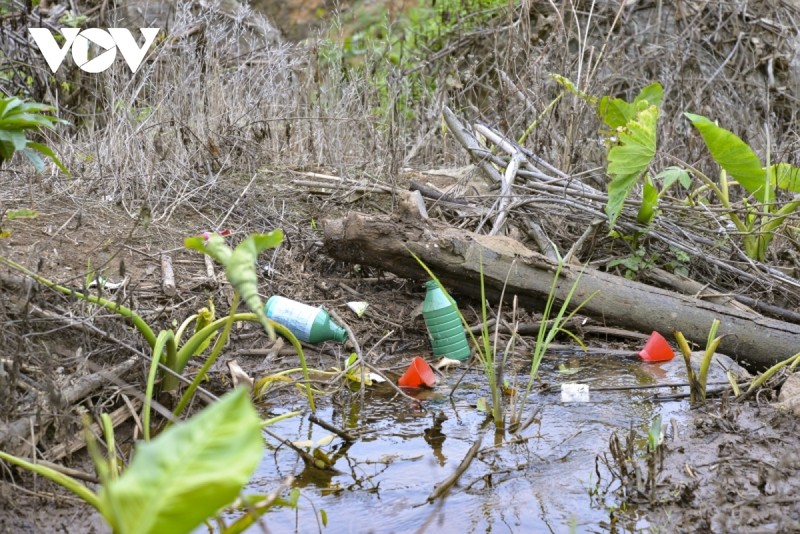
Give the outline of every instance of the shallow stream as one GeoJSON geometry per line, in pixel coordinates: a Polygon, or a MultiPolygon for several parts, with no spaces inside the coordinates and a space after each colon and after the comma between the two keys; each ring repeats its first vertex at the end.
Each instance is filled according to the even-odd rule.
{"type": "MultiPolygon", "coordinates": [[[[615,501],[603,491],[613,482],[597,456],[607,452],[609,438],[615,430],[622,434],[634,427],[644,440],[652,419],[660,413],[666,427],[672,418],[679,425],[686,423],[687,401],[651,401],[655,392],[670,393],[670,389],[598,391],[603,388],[686,382],[680,358],[659,366],[616,356],[554,356],[543,361],[540,376],[549,389],[531,394],[523,420],[535,415],[533,423],[518,434],[496,434],[485,413],[476,410],[479,397],[490,397],[481,372],[468,372],[451,400],[448,393],[463,372],[451,371],[417,404],[400,397],[386,386],[370,391],[362,403],[355,393],[347,403],[335,398],[330,406],[318,408],[318,417],[346,430],[367,432],[349,446],[337,438],[321,449],[335,460],[336,474],[305,467],[295,452],[286,447],[268,450],[247,492],[271,493],[286,476],[293,476],[302,493],[298,509],[275,509],[264,517],[270,532],[316,532],[319,509],[324,509],[329,523],[324,532],[390,533],[427,532],[483,533],[490,532],[609,532],[615,501]],[[440,482],[453,473],[477,438],[483,440],[478,455],[445,498],[428,503],[426,499],[440,482]],[[561,402],[560,383],[577,382],[590,384],[590,402],[561,402]]],[[[308,422],[308,417],[294,417],[269,428],[291,441],[304,440],[318,441],[330,432],[308,422]]],[[[615,531],[637,531],[646,526],[641,520],[639,524],[615,525],[615,531]]],[[[523,391],[527,373],[516,377],[523,391]]]]}

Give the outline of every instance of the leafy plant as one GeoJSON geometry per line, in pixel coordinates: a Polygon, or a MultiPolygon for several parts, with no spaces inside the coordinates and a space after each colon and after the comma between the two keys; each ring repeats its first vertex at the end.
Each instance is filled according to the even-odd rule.
{"type": "Polygon", "coordinates": [[[704,182],[707,188],[714,192],[724,207],[730,209],[727,215],[738,231],[742,233],[745,252],[751,258],[762,261],[766,258],[766,251],[775,233],[785,221],[788,216],[800,208],[800,200],[797,196],[779,208],[776,201],[778,191],[784,190],[800,194],[800,168],[786,163],[770,164],[768,155],[766,166],[762,166],[761,162],[751,147],[733,133],[717,125],[706,117],[689,113],[683,113],[701,135],[712,157],[721,168],[719,185],[698,171],[694,171],[704,182]],[[744,200],[746,210],[743,219],[733,210],[730,200],[728,176],[734,179],[758,204],[744,200]]]}
{"type": "MultiPolygon", "coordinates": [[[[172,373],[163,373],[162,388],[167,391],[177,388],[178,380],[176,376],[182,373],[190,358],[200,353],[200,348],[214,335],[222,329],[222,334],[218,336],[211,353],[180,400],[175,410],[175,416],[179,415],[186,406],[210,367],[216,360],[228,338],[228,334],[234,322],[239,321],[260,322],[273,337],[276,331],[288,339],[297,352],[307,382],[308,370],[302,347],[294,335],[286,327],[267,319],[256,290],[257,281],[254,264],[260,251],[280,244],[284,235],[279,229],[267,234],[255,234],[248,237],[232,251],[223,243],[218,243],[223,238],[217,234],[209,235],[210,250],[226,268],[226,274],[235,290],[230,314],[226,317],[214,320],[194,333],[181,346],[181,337],[189,324],[197,319],[196,315],[187,319],[176,332],[172,330],[162,330],[157,337],[152,328],[134,311],[114,301],[68,288],[55,283],[11,260],[0,256],[0,262],[34,279],[38,282],[57,291],[103,307],[130,320],[151,348],[152,360],[146,388],[146,398],[143,418],[145,438],[149,437],[150,406],[159,365],[164,357],[164,364],[172,373]],[[244,295],[254,313],[236,313],[240,293],[244,295]]],[[[205,243],[198,243],[196,238],[188,238],[187,247],[204,249],[205,243]]],[[[311,408],[315,409],[312,389],[303,385],[311,408]]]]}
{"type": "Polygon", "coordinates": [[[368,81],[380,100],[380,105],[375,108],[375,117],[380,120],[404,119],[412,120],[423,102],[430,100],[443,83],[451,87],[460,87],[461,83],[455,70],[440,66],[434,56],[472,30],[486,23],[509,4],[501,0],[439,0],[430,4],[421,2],[391,15],[383,9],[367,9],[354,10],[352,19],[342,21],[344,28],[337,26],[338,36],[334,36],[324,45],[322,53],[323,64],[340,64],[346,78],[355,73],[367,74],[368,81]]]}
{"type": "Polygon", "coordinates": [[[724,336],[715,336],[720,324],[720,320],[714,319],[708,335],[705,352],[700,366],[698,374],[695,374],[692,364],[691,359],[692,354],[687,341],[680,331],[675,331],[674,335],[683,356],[687,371],[688,379],[690,386],[690,399],[692,403],[700,403],[705,402],[707,391],[707,380],[708,372],[712,359],[724,336]]]}
{"type": "MultiPolygon", "coordinates": [[[[0,451],[0,459],[38,474],[64,487],[92,506],[102,515],[114,532],[121,534],[175,533],[190,532],[223,507],[233,502],[261,460],[264,447],[260,420],[245,388],[237,388],[184,423],[169,428],[152,441],[138,444],[133,459],[128,468],[119,476],[113,440],[107,440],[108,459],[95,455],[96,466],[101,482],[101,489],[96,493],[77,480],[52,469],[0,451]]],[[[106,435],[112,434],[110,419],[105,416],[106,435]]]]}
{"type": "Polygon", "coordinates": [[[52,107],[42,104],[24,101],[16,97],[0,98],[0,166],[7,160],[11,159],[16,151],[25,155],[40,173],[44,168],[44,162],[40,155],[50,158],[61,171],[68,175],[68,171],[49,146],[28,139],[28,135],[46,129],[54,130],[57,124],[65,124],[67,122],[46,113],[54,111],[52,107]]]}
{"type": "Polygon", "coordinates": [[[643,88],[631,104],[621,99],[605,97],[601,98],[597,107],[598,112],[605,124],[611,128],[618,141],[608,150],[608,172],[613,179],[608,185],[608,200],[605,210],[609,218],[609,227],[613,229],[625,201],[636,184],[644,178],[644,189],[642,203],[637,218],[641,224],[648,224],[654,216],[658,197],[658,192],[651,178],[646,174],[656,152],[656,127],[659,116],[663,90],[660,84],[656,83],[643,88]]]}
{"type": "Polygon", "coordinates": [[[656,257],[655,255],[648,255],[644,246],[640,245],[629,255],[611,260],[606,264],[609,269],[617,266],[621,266],[625,268],[624,276],[628,279],[634,279],[639,272],[652,266],[656,257]]]}
{"type": "Polygon", "coordinates": [[[579,345],[583,346],[580,340],[573,334],[562,327],[570,319],[588,302],[595,296],[596,292],[590,295],[571,312],[567,314],[567,310],[580,281],[582,270],[578,275],[569,290],[561,306],[551,321],[551,316],[555,302],[555,294],[560,275],[564,264],[559,260],[553,279],[546,304],[540,320],[540,324],[532,356],[532,363],[525,391],[518,408],[512,416],[512,424],[517,426],[520,424],[525,404],[531,392],[533,384],[537,376],[542,359],[552,341],[559,332],[563,332],[576,340],[579,345]]]}
{"type": "Polygon", "coordinates": [[[643,182],[643,195],[637,219],[641,224],[648,225],[655,218],[658,201],[677,180],[686,187],[691,183],[687,173],[672,168],[666,169],[652,178],[648,172],[657,149],[657,126],[663,95],[663,87],[657,82],[644,87],[632,102],[606,96],[599,99],[580,90],[570,80],[558,75],[550,76],[566,89],[594,107],[609,130],[605,132],[608,149],[607,158],[608,162],[607,171],[612,179],[608,186],[608,199],[605,210],[609,220],[609,227],[612,231],[626,201],[638,183],[643,182]],[[656,183],[659,179],[663,182],[660,192],[656,183]]]}

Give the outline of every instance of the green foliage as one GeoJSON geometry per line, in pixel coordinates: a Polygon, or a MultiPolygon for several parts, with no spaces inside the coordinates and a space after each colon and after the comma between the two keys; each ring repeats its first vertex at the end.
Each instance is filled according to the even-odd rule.
{"type": "Polygon", "coordinates": [[[130,466],[121,477],[103,488],[100,493],[101,499],[108,503],[109,522],[121,533],[189,532],[207,517],[234,500],[260,461],[264,447],[260,429],[260,421],[245,389],[238,389],[185,423],[166,430],[150,443],[140,444],[130,466]]]}
{"type": "Polygon", "coordinates": [[[633,102],[629,103],[622,99],[618,98],[611,98],[607,96],[602,97],[597,104],[597,111],[600,116],[606,125],[613,129],[626,128],[629,123],[634,120],[639,112],[652,106],[660,109],[661,104],[663,97],[663,87],[658,83],[654,83],[642,89],[633,102]]]}
{"type": "MultiPolygon", "coordinates": [[[[159,364],[164,357],[164,364],[178,376],[182,373],[191,357],[199,353],[202,346],[222,328],[222,335],[218,336],[212,352],[184,394],[175,411],[176,415],[180,414],[220,353],[233,323],[237,321],[259,321],[268,331],[278,331],[291,342],[297,351],[307,382],[308,371],[301,345],[294,335],[286,328],[266,318],[263,307],[258,308],[261,313],[243,314],[236,313],[240,289],[249,292],[255,292],[255,297],[260,301],[257,293],[254,264],[259,250],[280,244],[283,232],[277,230],[268,234],[257,234],[249,237],[233,251],[214,237],[207,252],[225,263],[228,277],[235,289],[233,306],[228,316],[211,322],[198,330],[181,345],[181,337],[188,324],[196,319],[196,315],[185,321],[176,334],[171,330],[162,330],[157,337],[152,328],[134,311],[112,300],[74,290],[54,283],[10,259],[0,256],[0,262],[59,292],[101,306],[130,320],[151,348],[152,358],[148,379],[144,412],[145,434],[149,438],[149,411],[159,364]]],[[[161,387],[166,391],[177,388],[177,378],[170,373],[164,373],[161,387]]],[[[312,389],[305,388],[311,409],[315,409],[312,389]]],[[[196,240],[189,239],[186,244],[205,251],[203,243],[197,244],[196,240]]]]}
{"type": "Polygon", "coordinates": [[[701,403],[705,402],[707,393],[707,380],[708,372],[712,359],[724,336],[715,336],[720,324],[720,320],[714,319],[709,332],[705,350],[698,373],[695,373],[691,363],[691,352],[688,343],[683,335],[680,331],[675,331],[674,335],[683,356],[687,371],[688,379],[690,386],[690,399],[692,403],[701,403]]]}
{"type": "MultiPolygon", "coordinates": [[[[608,164],[607,171],[611,178],[608,188],[608,199],[605,210],[609,220],[609,227],[612,232],[625,202],[638,183],[643,182],[643,196],[637,219],[643,225],[649,225],[657,214],[658,201],[680,176],[673,171],[665,175],[661,173],[652,178],[647,172],[656,153],[657,143],[657,127],[663,95],[663,87],[657,82],[644,87],[632,102],[606,96],[599,99],[580,90],[569,80],[562,76],[551,74],[552,78],[566,89],[595,108],[598,115],[610,131],[605,132],[609,146],[607,157],[608,164]],[[664,180],[661,191],[655,186],[658,179],[664,180]]],[[[681,184],[691,181],[681,178],[681,184]]]]}
{"type": "Polygon", "coordinates": [[[662,418],[660,413],[652,419],[647,435],[647,451],[653,453],[663,442],[662,428],[662,418]]]}
{"type": "Polygon", "coordinates": [[[757,155],[748,145],[732,132],[720,127],[705,117],[688,113],[683,113],[691,122],[700,133],[715,161],[733,178],[761,203],[770,203],[774,197],[765,172],[757,155]]]}
{"type": "Polygon", "coordinates": [[[275,340],[275,331],[266,315],[263,302],[258,293],[258,275],[256,269],[257,256],[264,250],[277,247],[283,240],[283,234],[281,230],[275,230],[266,234],[253,234],[247,237],[232,250],[221,235],[214,233],[207,236],[196,236],[185,239],[186,248],[196,250],[207,254],[225,267],[227,277],[232,286],[241,294],[242,298],[264,327],[271,340],[275,340]]]}
{"type": "Polygon", "coordinates": [[[731,208],[727,180],[728,175],[746,190],[760,205],[751,205],[745,201],[746,211],[742,219],[733,211],[727,215],[743,236],[745,252],[750,257],[762,262],[766,257],[766,252],[775,232],[783,225],[787,217],[800,208],[800,200],[797,196],[792,200],[779,207],[776,202],[778,191],[784,190],[796,193],[800,192],[800,168],[784,163],[763,166],[752,148],[732,132],[720,127],[705,117],[689,113],[684,113],[701,135],[712,157],[721,168],[719,186],[701,175],[710,189],[716,193],[725,208],[731,208]]]}
{"type": "Polygon", "coordinates": [[[0,98],[0,167],[3,162],[12,158],[15,152],[20,152],[25,155],[40,173],[44,168],[44,162],[41,156],[49,157],[61,171],[68,175],[68,171],[50,148],[43,144],[28,139],[28,134],[40,132],[43,128],[53,130],[57,124],[65,124],[67,122],[48,114],[55,108],[38,103],[26,102],[16,97],[0,98]]]}
{"type": "Polygon", "coordinates": [[[331,39],[323,48],[322,58],[328,64],[340,62],[347,78],[353,71],[366,74],[381,103],[374,108],[375,117],[383,122],[395,119],[412,120],[424,102],[431,100],[442,82],[454,88],[461,85],[454,68],[446,65],[446,55],[443,61],[431,60],[431,56],[443,50],[465,34],[484,25],[502,9],[508,8],[508,2],[501,0],[439,0],[432,2],[422,1],[393,15],[380,6],[364,5],[352,11],[352,19],[343,21],[344,28],[338,28],[342,35],[331,39]]]}
{"type": "MultiPolygon", "coordinates": [[[[613,177],[608,186],[608,201],[605,210],[609,218],[609,225],[612,229],[622,209],[624,202],[632,190],[648,169],[656,151],[656,125],[659,114],[659,107],[642,101],[636,105],[641,108],[632,119],[627,122],[624,127],[619,127],[618,134],[619,144],[611,148],[608,153],[608,173],[613,177]]],[[[654,206],[649,206],[644,213],[649,214],[651,219],[654,212],[654,206]]]]}
{"type": "Polygon", "coordinates": [[[541,319],[536,341],[532,356],[532,362],[528,382],[519,407],[512,416],[512,424],[518,426],[521,421],[524,407],[529,397],[543,357],[556,335],[560,332],[571,336],[579,345],[583,346],[580,340],[573,334],[564,329],[564,324],[569,320],[588,302],[598,293],[596,292],[590,295],[569,313],[567,311],[574,294],[578,287],[583,270],[576,276],[561,306],[556,313],[554,317],[552,316],[556,298],[556,291],[564,264],[559,260],[541,319]]]}
{"type": "Polygon", "coordinates": [[[97,465],[103,483],[98,493],[94,493],[80,482],[49,468],[34,464],[0,451],[0,459],[37,473],[61,485],[98,510],[115,532],[121,534],[188,533],[235,499],[261,460],[264,448],[260,420],[245,389],[240,388],[228,394],[186,422],[166,430],[151,442],[138,444],[131,465],[119,476],[102,460],[97,465]]]}
{"type": "Polygon", "coordinates": [[[630,254],[626,256],[613,259],[607,263],[607,268],[611,268],[621,266],[625,268],[624,276],[628,279],[634,279],[640,271],[653,266],[657,257],[654,255],[649,255],[644,246],[640,245],[630,254]]]}

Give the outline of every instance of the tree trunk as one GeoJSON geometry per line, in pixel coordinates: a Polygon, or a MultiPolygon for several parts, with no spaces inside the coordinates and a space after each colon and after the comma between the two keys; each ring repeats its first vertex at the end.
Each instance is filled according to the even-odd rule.
{"type": "MultiPolygon", "coordinates": [[[[540,309],[550,291],[556,267],[555,263],[508,237],[480,235],[429,221],[425,222],[409,218],[399,221],[383,216],[369,217],[354,213],[343,219],[325,221],[325,249],[331,256],[344,261],[374,266],[407,278],[424,279],[428,276],[409,252],[416,254],[437,276],[448,289],[479,298],[481,263],[488,298],[498,299],[506,279],[506,297],[517,295],[521,304],[531,309],[540,309]]],[[[562,302],[578,279],[578,284],[571,301],[572,308],[594,294],[580,312],[598,318],[606,324],[650,333],[654,329],[670,337],[671,331],[680,330],[686,338],[704,348],[714,318],[722,321],[717,335],[727,334],[719,348],[720,352],[756,365],[770,365],[800,352],[800,326],[764,317],[758,314],[716,304],[622,278],[587,267],[583,268],[565,264],[555,288],[556,299],[562,302]]]]}

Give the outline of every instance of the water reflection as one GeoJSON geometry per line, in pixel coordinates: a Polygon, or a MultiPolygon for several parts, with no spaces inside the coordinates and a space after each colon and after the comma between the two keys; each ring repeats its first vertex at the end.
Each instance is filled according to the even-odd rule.
{"type": "MultiPolygon", "coordinates": [[[[295,475],[304,496],[297,511],[279,508],[265,517],[271,533],[317,531],[314,508],[326,510],[330,532],[392,532],[441,531],[465,533],[504,532],[605,532],[612,523],[617,532],[634,531],[644,525],[620,525],[612,522],[614,502],[597,497],[598,472],[608,484],[608,474],[594,459],[607,450],[611,432],[635,427],[645,434],[654,413],[663,413],[665,424],[672,416],[681,421],[686,404],[676,402],[655,404],[641,391],[591,391],[590,403],[560,403],[560,384],[566,382],[588,383],[591,388],[648,385],[660,379],[637,360],[595,356],[578,358],[556,357],[546,360],[540,369],[541,381],[550,385],[549,390],[532,393],[521,420],[530,422],[517,432],[494,432],[492,422],[475,408],[479,397],[490,398],[482,375],[470,371],[451,399],[448,381],[456,382],[462,371],[447,378],[434,390],[412,402],[388,388],[371,390],[362,402],[355,394],[339,399],[334,405],[317,409],[319,417],[362,437],[349,445],[337,439],[323,449],[337,471],[324,471],[306,466],[285,446],[267,454],[249,491],[268,492],[286,475],[295,475]],[[425,502],[436,486],[453,473],[479,434],[489,431],[475,459],[443,501],[425,502]]],[[[290,440],[318,440],[328,432],[308,423],[307,417],[282,422],[271,429],[290,440]]],[[[524,391],[527,369],[518,369],[518,391],[524,391]]],[[[507,377],[514,379],[509,368],[507,377]]]]}

